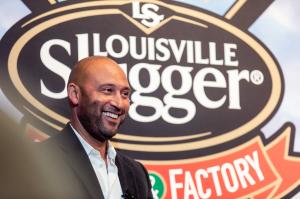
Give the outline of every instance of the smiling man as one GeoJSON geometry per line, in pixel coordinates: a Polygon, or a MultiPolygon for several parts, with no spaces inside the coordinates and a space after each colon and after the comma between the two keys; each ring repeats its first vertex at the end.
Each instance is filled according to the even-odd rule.
{"type": "Polygon", "coordinates": [[[139,163],[123,155],[115,150],[109,140],[116,134],[119,127],[124,120],[128,112],[130,103],[129,97],[130,93],[130,89],[128,81],[124,73],[117,63],[107,57],[93,56],[84,59],[78,62],[74,67],[70,75],[68,85],[68,98],[71,109],[71,116],[70,121],[60,134],[52,137],[41,144],[45,159],[42,163],[44,164],[47,175],[44,176],[45,184],[42,189],[52,197],[65,198],[98,198],[111,199],[130,198],[143,199],[152,198],[151,186],[146,169],[139,163]]]}

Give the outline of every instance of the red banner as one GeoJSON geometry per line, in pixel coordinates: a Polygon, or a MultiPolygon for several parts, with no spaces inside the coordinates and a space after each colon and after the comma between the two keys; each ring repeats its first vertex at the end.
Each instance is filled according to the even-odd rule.
{"type": "Polygon", "coordinates": [[[291,131],[291,127],[286,127],[277,138],[266,146],[264,146],[260,138],[257,137],[240,146],[224,152],[217,154],[196,159],[186,160],[179,160],[154,164],[150,162],[145,162],[147,169],[159,175],[164,180],[164,198],[180,199],[199,198],[228,198],[251,197],[256,199],[263,198],[278,198],[286,194],[296,187],[299,183],[300,176],[296,173],[290,171],[297,171],[300,165],[300,158],[288,156],[288,149],[291,131]]]}

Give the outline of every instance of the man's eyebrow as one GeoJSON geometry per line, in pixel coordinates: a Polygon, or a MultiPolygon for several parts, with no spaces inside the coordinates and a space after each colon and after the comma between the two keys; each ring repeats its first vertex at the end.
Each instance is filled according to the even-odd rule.
{"type": "Polygon", "coordinates": [[[99,87],[112,86],[112,87],[116,86],[116,85],[109,83],[105,83],[107,84],[103,84],[99,85],[99,87]]]}
{"type": "MultiPolygon", "coordinates": [[[[99,88],[108,87],[119,87],[117,85],[109,83],[107,83],[105,84],[99,85],[99,88]]],[[[124,86],[126,87],[122,88],[122,90],[127,90],[131,92],[132,90],[130,86],[124,86]]]]}
{"type": "Polygon", "coordinates": [[[122,90],[128,90],[126,91],[132,92],[132,89],[130,87],[126,87],[122,90]]]}

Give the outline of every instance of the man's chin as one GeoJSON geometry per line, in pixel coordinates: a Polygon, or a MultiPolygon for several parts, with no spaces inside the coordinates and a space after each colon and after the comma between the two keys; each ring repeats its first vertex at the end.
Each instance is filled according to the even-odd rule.
{"type": "Polygon", "coordinates": [[[100,133],[98,132],[96,133],[92,133],[91,136],[96,140],[101,141],[99,142],[104,142],[111,139],[113,136],[114,135],[110,135],[104,134],[101,132],[100,133]]]}
{"type": "Polygon", "coordinates": [[[114,137],[117,133],[115,131],[113,132],[106,132],[102,133],[103,137],[105,137],[106,140],[109,140],[114,137]]]}
{"type": "Polygon", "coordinates": [[[109,140],[116,135],[116,132],[114,131],[101,131],[103,132],[99,132],[92,135],[95,139],[101,142],[105,142],[105,141],[109,140]]]}

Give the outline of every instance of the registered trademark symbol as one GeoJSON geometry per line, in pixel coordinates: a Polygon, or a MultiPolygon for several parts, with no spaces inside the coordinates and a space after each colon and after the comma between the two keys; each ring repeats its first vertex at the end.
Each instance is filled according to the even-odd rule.
{"type": "Polygon", "coordinates": [[[264,79],[264,76],[262,72],[258,70],[253,70],[250,75],[251,82],[255,84],[255,85],[259,85],[263,83],[264,79]]]}

